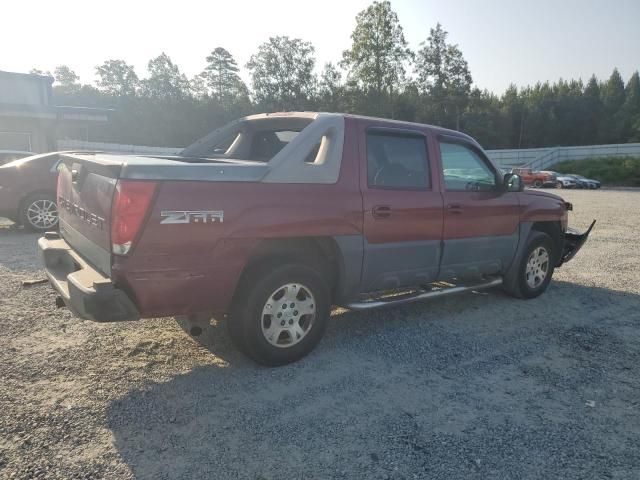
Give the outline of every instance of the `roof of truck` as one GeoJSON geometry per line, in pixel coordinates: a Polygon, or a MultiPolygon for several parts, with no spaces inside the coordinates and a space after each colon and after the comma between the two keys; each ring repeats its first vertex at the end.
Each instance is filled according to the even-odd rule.
{"type": "Polygon", "coordinates": [[[293,111],[286,112],[277,112],[256,114],[247,116],[240,119],[237,121],[251,121],[270,118],[285,117],[309,118],[314,119],[320,116],[329,116],[359,119],[374,122],[380,122],[391,123],[398,127],[413,128],[419,127],[422,128],[428,128],[438,134],[456,137],[479,144],[474,138],[462,132],[430,124],[426,124],[401,120],[361,115],[348,113],[334,112],[293,111]]]}
{"type": "Polygon", "coordinates": [[[335,183],[338,179],[342,160],[345,126],[345,119],[354,118],[369,122],[376,127],[421,131],[429,130],[439,134],[460,138],[478,145],[474,139],[463,133],[434,126],[397,120],[362,116],[343,113],[317,112],[274,112],[244,117],[214,131],[183,150],[182,157],[205,158],[198,150],[210,148],[211,144],[231,132],[237,132],[239,128],[259,129],[262,124],[287,128],[301,128],[301,134],[297,136],[268,161],[241,160],[243,156],[234,157],[232,149],[237,148],[236,142],[244,137],[240,134],[227,151],[228,158],[213,158],[206,162],[184,162],[178,157],[114,155],[97,153],[72,156],[78,159],[119,169],[119,177],[133,179],[227,181],[247,181],[271,183],[335,183]],[[308,163],[305,159],[315,148],[317,153],[314,161],[308,163]]]}

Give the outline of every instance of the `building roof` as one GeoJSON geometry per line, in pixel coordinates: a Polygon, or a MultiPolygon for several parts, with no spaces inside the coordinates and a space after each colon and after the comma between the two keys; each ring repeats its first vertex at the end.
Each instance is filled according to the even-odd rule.
{"type": "Polygon", "coordinates": [[[42,121],[67,122],[107,122],[113,110],[106,108],[97,108],[54,105],[54,98],[52,94],[52,85],[55,79],[48,75],[0,71],[0,86],[4,89],[0,91],[0,117],[23,118],[36,119],[42,121]]]}
{"type": "Polygon", "coordinates": [[[114,110],[107,108],[79,107],[73,106],[39,105],[35,105],[4,103],[0,103],[0,117],[10,117],[37,118],[43,120],[70,122],[76,121],[85,122],[107,122],[111,114],[114,110]]]}
{"type": "Polygon", "coordinates": [[[18,77],[27,80],[31,79],[32,80],[42,81],[51,84],[54,82],[54,78],[49,75],[44,75],[29,73],[12,72],[0,70],[0,76],[11,77],[18,77]]]}

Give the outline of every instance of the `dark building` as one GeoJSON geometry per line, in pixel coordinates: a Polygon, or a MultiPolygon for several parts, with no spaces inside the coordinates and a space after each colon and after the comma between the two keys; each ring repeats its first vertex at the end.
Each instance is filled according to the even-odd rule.
{"type": "Polygon", "coordinates": [[[89,131],[92,126],[108,123],[111,109],[59,106],[53,104],[52,89],[53,78],[48,76],[0,71],[0,150],[16,150],[29,151],[38,153],[57,150],[57,139],[62,136],[67,137],[71,135],[80,140],[89,140],[89,131]]]}

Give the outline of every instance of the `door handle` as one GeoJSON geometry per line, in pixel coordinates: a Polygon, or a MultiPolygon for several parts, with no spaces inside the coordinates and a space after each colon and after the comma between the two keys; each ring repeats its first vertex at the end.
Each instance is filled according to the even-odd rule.
{"type": "Polygon", "coordinates": [[[391,216],[392,210],[390,206],[386,205],[377,205],[379,206],[374,206],[372,209],[372,214],[374,218],[387,218],[391,216]]]}
{"type": "Polygon", "coordinates": [[[450,214],[461,214],[462,212],[462,206],[459,204],[449,204],[448,206],[447,204],[447,209],[450,214]]]}

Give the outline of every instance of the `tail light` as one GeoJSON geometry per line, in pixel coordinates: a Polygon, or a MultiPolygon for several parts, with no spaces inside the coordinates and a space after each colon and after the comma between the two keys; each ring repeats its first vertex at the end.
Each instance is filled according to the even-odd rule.
{"type": "Polygon", "coordinates": [[[112,253],[119,255],[127,255],[131,249],[137,238],[141,227],[146,217],[157,186],[156,182],[132,181],[118,181],[116,187],[112,205],[111,232],[112,253]]]}

